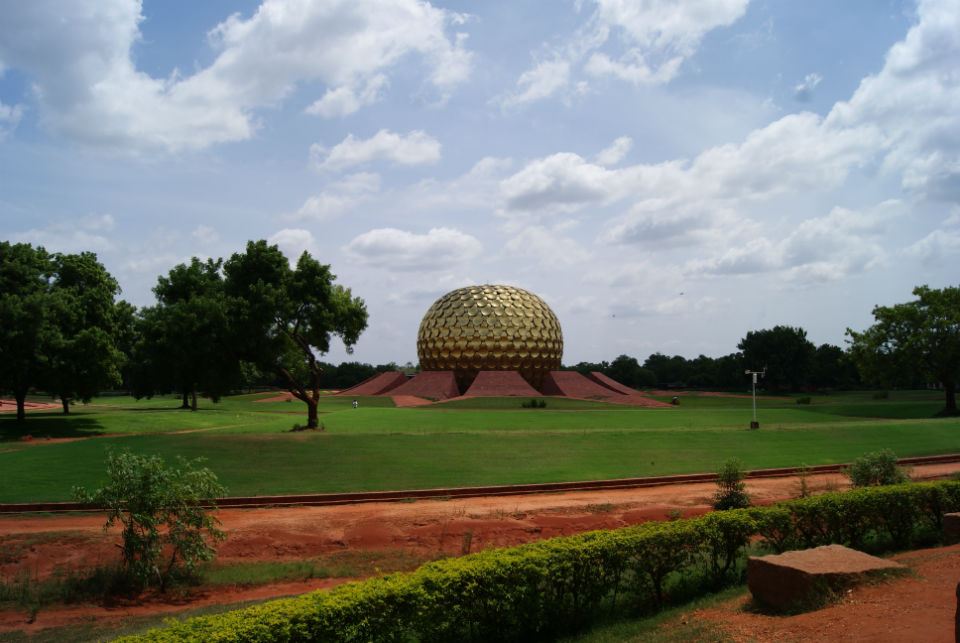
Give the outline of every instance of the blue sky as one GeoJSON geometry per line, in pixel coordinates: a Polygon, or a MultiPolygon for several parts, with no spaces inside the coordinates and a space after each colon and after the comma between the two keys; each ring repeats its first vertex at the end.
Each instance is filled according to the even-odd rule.
{"type": "Polygon", "coordinates": [[[611,360],[620,354],[725,355],[748,331],[783,324],[803,327],[813,342],[843,345],[845,329],[869,326],[873,306],[908,301],[913,285],[956,286],[960,239],[960,2],[877,1],[620,0],[451,2],[298,0],[234,1],[35,0],[0,4],[0,222],[3,238],[66,252],[94,250],[135,305],[151,305],[157,276],[191,257],[227,257],[251,239],[268,238],[293,258],[307,249],[367,302],[371,322],[350,358],[336,345],[326,361],[416,362],[416,327],[432,302],[450,289],[478,283],[506,283],[538,293],[555,311],[565,332],[564,362],[611,360]]]}

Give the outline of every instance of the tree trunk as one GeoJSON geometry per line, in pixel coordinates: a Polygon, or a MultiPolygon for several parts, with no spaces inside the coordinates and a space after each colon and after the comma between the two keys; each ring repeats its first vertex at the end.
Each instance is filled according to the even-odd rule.
{"type": "Polygon", "coordinates": [[[182,402],[180,408],[183,409],[190,409],[189,396],[190,387],[188,386],[181,386],[182,396],[182,402]]]}
{"type": "Polygon", "coordinates": [[[16,398],[17,410],[16,417],[18,422],[23,422],[25,419],[25,401],[26,391],[19,391],[15,390],[14,392],[15,400],[16,398]]]}
{"type": "Polygon", "coordinates": [[[318,406],[317,399],[306,396],[305,401],[308,407],[308,420],[307,427],[310,429],[315,429],[319,427],[318,416],[318,406]]]}
{"type": "Polygon", "coordinates": [[[191,389],[191,402],[192,400],[191,410],[195,412],[198,410],[197,395],[197,387],[195,383],[191,389]]]}
{"type": "Polygon", "coordinates": [[[943,383],[945,390],[945,405],[946,403],[945,412],[947,414],[957,414],[956,397],[956,383],[952,381],[944,381],[943,383]]]}
{"type": "Polygon", "coordinates": [[[61,396],[61,401],[64,415],[68,415],[69,413],[69,398],[65,397],[66,396],[61,396]]]}

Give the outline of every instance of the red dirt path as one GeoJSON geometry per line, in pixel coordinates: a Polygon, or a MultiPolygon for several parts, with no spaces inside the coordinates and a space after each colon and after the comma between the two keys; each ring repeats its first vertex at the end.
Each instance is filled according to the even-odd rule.
{"type": "MultiPolygon", "coordinates": [[[[219,563],[259,561],[301,560],[336,552],[353,551],[404,550],[423,556],[460,555],[467,531],[472,534],[471,552],[490,546],[509,546],[545,538],[665,519],[678,510],[685,517],[704,513],[716,487],[712,482],[647,488],[413,502],[377,503],[335,506],[220,510],[218,515],[229,538],[218,550],[219,563]]],[[[9,580],[24,572],[43,579],[59,571],[103,564],[118,559],[119,531],[103,532],[104,516],[97,514],[45,516],[0,516],[0,579],[9,580]]],[[[4,632],[35,631],[49,627],[90,621],[122,621],[133,616],[156,613],[172,613],[200,606],[290,595],[328,587],[350,579],[322,579],[253,587],[201,588],[186,599],[150,595],[138,603],[52,607],[41,610],[32,624],[24,611],[0,611],[0,640],[4,632]]],[[[799,487],[797,478],[748,479],[747,487],[755,502],[763,504],[795,495],[799,487]]],[[[916,466],[914,479],[942,477],[960,471],[960,463],[916,466]]],[[[848,481],[837,474],[810,476],[808,482],[812,489],[843,488],[848,481]]],[[[916,627],[922,627],[930,616],[917,612],[916,627]]],[[[928,585],[919,584],[915,601],[927,600],[921,594],[928,585]]],[[[898,623],[914,620],[908,610],[898,617],[898,623]]],[[[776,628],[787,621],[773,620],[776,628]]],[[[940,600],[930,596],[931,606],[940,600]]]]}

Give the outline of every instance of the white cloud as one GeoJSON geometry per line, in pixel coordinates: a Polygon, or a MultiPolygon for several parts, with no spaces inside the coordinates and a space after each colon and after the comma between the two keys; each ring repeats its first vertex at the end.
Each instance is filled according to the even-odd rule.
{"type": "MultiPolygon", "coordinates": [[[[703,37],[711,30],[730,25],[743,15],[749,0],[699,0],[684,2],[657,0],[638,2],[627,0],[592,0],[594,9],[585,24],[571,41],[553,51],[551,59],[539,62],[519,77],[516,91],[501,100],[504,105],[526,104],[553,96],[570,85],[573,71],[580,68],[590,77],[613,76],[634,84],[661,85],[669,82],[677,75],[683,62],[695,53],[703,37]]],[[[584,93],[589,85],[585,80],[574,82],[576,93],[584,93]]]]}
{"type": "Polygon", "coordinates": [[[203,245],[211,245],[216,243],[220,238],[220,236],[216,229],[208,225],[200,224],[191,233],[191,237],[197,242],[203,245]]]}
{"type": "MultiPolygon", "coordinates": [[[[14,105],[7,105],[0,101],[0,141],[2,141],[16,128],[20,121],[24,112],[24,106],[20,104],[14,105]]],[[[0,72],[2,72],[2,67],[0,67],[0,72]]]]}
{"type": "Polygon", "coordinates": [[[177,69],[167,78],[154,78],[136,68],[131,49],[140,40],[141,4],[138,0],[100,0],[90,3],[37,0],[5,6],[0,28],[0,64],[24,70],[31,79],[44,123],[78,141],[128,150],[155,149],[199,149],[215,143],[248,139],[258,125],[253,110],[282,102],[301,83],[321,81],[329,92],[311,108],[320,115],[342,115],[376,100],[387,73],[407,56],[416,55],[427,65],[429,82],[444,95],[470,75],[471,57],[459,33],[452,41],[445,33],[449,26],[463,23],[462,17],[418,0],[334,0],[319,3],[300,0],[266,0],[248,20],[236,13],[209,31],[209,41],[217,55],[210,65],[183,79],[177,69]]]}
{"type": "Polygon", "coordinates": [[[268,243],[272,245],[277,245],[287,258],[291,266],[295,266],[301,254],[306,251],[313,255],[317,255],[317,247],[315,239],[310,231],[304,229],[292,228],[288,228],[279,230],[268,238],[268,243]]]}
{"type": "Polygon", "coordinates": [[[42,246],[50,252],[77,253],[85,251],[104,252],[113,249],[114,245],[108,237],[115,227],[115,220],[111,214],[94,214],[74,219],[66,219],[49,222],[46,226],[13,233],[13,238],[38,246],[42,246]]]}
{"type": "Polygon", "coordinates": [[[885,261],[887,254],[880,242],[889,222],[906,215],[906,209],[900,201],[888,201],[864,212],[835,207],[826,216],[810,218],[802,222],[780,241],[773,241],[765,237],[753,239],[742,245],[732,246],[712,258],[690,260],[685,267],[686,276],[748,274],[778,272],[783,278],[795,282],[812,282],[835,281],[862,273],[885,261]]]}
{"type": "Polygon", "coordinates": [[[472,259],[478,255],[482,249],[482,244],[475,237],[451,228],[433,228],[426,234],[420,235],[402,230],[390,228],[380,228],[362,234],[350,241],[344,249],[345,253],[357,262],[393,269],[410,270],[435,270],[472,259]]]}
{"type": "Polygon", "coordinates": [[[542,61],[533,68],[521,74],[517,82],[518,91],[507,96],[502,101],[503,106],[508,107],[525,104],[546,98],[553,95],[569,83],[570,69],[570,63],[565,60],[554,59],[547,61],[542,61]]]}
{"type": "Polygon", "coordinates": [[[610,146],[597,154],[595,159],[598,164],[604,166],[609,166],[618,164],[622,161],[633,146],[633,141],[630,137],[624,136],[616,139],[610,146]]]}
{"type": "Polygon", "coordinates": [[[382,89],[387,85],[387,79],[385,75],[379,74],[367,81],[361,92],[356,92],[354,88],[343,86],[328,90],[323,97],[312,104],[304,111],[309,114],[318,115],[329,118],[334,117],[343,117],[358,111],[361,107],[373,104],[379,100],[382,94],[382,89]]]}
{"type": "Polygon", "coordinates": [[[880,130],[884,138],[883,170],[899,174],[904,188],[933,199],[952,201],[960,200],[960,138],[956,134],[960,129],[960,81],[956,61],[960,59],[960,15],[954,3],[934,0],[922,0],[918,7],[919,22],[910,29],[905,38],[890,48],[882,71],[864,79],[849,101],[836,103],[827,118],[827,124],[834,128],[853,128],[868,125],[880,130]]]}
{"type": "Polygon", "coordinates": [[[583,248],[580,243],[571,238],[562,236],[556,231],[543,226],[528,226],[520,230],[513,232],[504,246],[503,255],[507,257],[532,260],[545,267],[556,269],[567,267],[589,261],[592,256],[591,252],[583,248]]]}
{"type": "Polygon", "coordinates": [[[794,99],[800,102],[809,102],[812,97],[813,91],[822,80],[822,77],[817,73],[806,74],[803,81],[794,87],[794,99]]]}
{"type": "Polygon", "coordinates": [[[293,217],[302,220],[325,221],[331,220],[353,210],[358,205],[369,199],[379,191],[380,185],[380,176],[373,173],[356,173],[343,177],[340,181],[330,184],[321,194],[308,197],[293,217]]]}
{"type": "Polygon", "coordinates": [[[322,170],[336,170],[377,160],[385,160],[401,165],[418,165],[436,163],[441,157],[441,144],[421,130],[412,131],[406,136],[392,133],[382,128],[377,134],[367,140],[358,140],[351,134],[330,150],[319,144],[313,144],[309,150],[313,167],[322,170]]]}
{"type": "Polygon", "coordinates": [[[919,259],[924,265],[933,266],[946,266],[951,267],[956,266],[960,256],[960,229],[936,229],[921,239],[907,247],[903,252],[907,255],[919,259]]]}

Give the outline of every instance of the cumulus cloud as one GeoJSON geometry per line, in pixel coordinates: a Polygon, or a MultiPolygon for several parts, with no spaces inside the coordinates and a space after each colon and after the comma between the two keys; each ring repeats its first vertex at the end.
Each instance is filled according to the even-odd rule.
{"type": "Polygon", "coordinates": [[[807,219],[778,241],[763,237],[750,240],[742,245],[730,247],[715,257],[691,260],[684,266],[687,276],[749,274],[778,271],[785,279],[801,282],[819,282],[840,280],[865,271],[885,261],[887,255],[880,242],[889,222],[907,214],[902,202],[889,200],[868,211],[859,211],[838,207],[833,208],[826,216],[807,219]]]}
{"type": "Polygon", "coordinates": [[[557,230],[550,229],[544,226],[528,226],[512,233],[503,250],[503,256],[531,260],[541,265],[552,268],[572,266],[590,260],[592,254],[574,239],[560,235],[557,230]]]}
{"type": "Polygon", "coordinates": [[[191,233],[191,238],[203,245],[210,245],[215,243],[220,240],[220,236],[216,229],[208,225],[200,224],[191,233]]]}
{"type": "MultiPolygon", "coordinates": [[[[701,0],[679,3],[668,0],[652,0],[644,2],[632,2],[625,0],[594,0],[589,4],[594,8],[585,24],[568,44],[553,49],[548,60],[542,60],[518,78],[516,90],[501,100],[504,105],[521,105],[554,96],[569,87],[575,69],[593,77],[611,76],[634,84],[657,85],[668,83],[677,75],[683,62],[694,54],[704,36],[711,30],[732,24],[744,14],[749,0],[701,0]]],[[[576,91],[582,93],[588,85],[584,79],[575,83],[576,91]]]]}
{"type": "Polygon", "coordinates": [[[358,111],[361,107],[373,104],[379,100],[382,94],[382,90],[387,84],[387,79],[385,75],[379,74],[365,82],[364,87],[360,90],[347,86],[343,86],[327,90],[323,97],[306,108],[305,113],[322,116],[327,118],[336,117],[343,117],[358,111]]]}
{"type": "Polygon", "coordinates": [[[509,107],[532,102],[546,98],[554,94],[569,84],[570,68],[569,61],[558,59],[539,62],[535,67],[521,74],[517,82],[518,90],[514,93],[506,96],[502,101],[502,106],[509,107]]]}
{"type": "MultiPolygon", "coordinates": [[[[0,101],[0,141],[3,141],[9,133],[13,131],[17,126],[22,117],[24,110],[24,106],[19,104],[15,105],[7,105],[0,101]]],[[[3,67],[0,67],[1,72],[3,67]]]]}
{"type": "Polygon", "coordinates": [[[920,260],[925,266],[956,266],[960,257],[960,229],[936,229],[904,250],[904,254],[920,260]]]}
{"type": "Polygon", "coordinates": [[[794,98],[799,102],[809,102],[812,98],[813,91],[816,87],[822,81],[822,77],[816,73],[812,73],[806,75],[803,81],[794,87],[794,98]]]}
{"type": "Polygon", "coordinates": [[[102,252],[115,248],[108,236],[115,228],[115,220],[111,214],[92,214],[82,217],[53,221],[40,228],[34,228],[21,232],[12,234],[13,238],[38,246],[42,246],[51,252],[76,253],[85,251],[102,252]]]}
{"type": "Polygon", "coordinates": [[[320,170],[338,170],[376,160],[385,160],[400,165],[418,165],[436,163],[441,157],[441,143],[421,130],[415,130],[404,136],[382,129],[371,138],[364,140],[356,139],[351,133],[340,143],[329,150],[320,144],[313,144],[310,149],[311,165],[320,170]]]}
{"type": "Polygon", "coordinates": [[[315,256],[317,252],[317,245],[315,239],[310,231],[304,229],[294,228],[286,228],[278,231],[268,238],[268,243],[272,245],[277,245],[287,258],[291,266],[295,266],[301,254],[305,251],[310,253],[315,256]]]}
{"type": "Polygon", "coordinates": [[[849,101],[836,103],[826,120],[831,127],[848,128],[869,124],[882,132],[884,137],[883,171],[900,174],[903,187],[915,193],[937,200],[955,201],[960,199],[960,138],[956,134],[960,129],[960,78],[956,63],[960,56],[960,15],[954,3],[924,0],[918,6],[918,22],[910,29],[905,38],[888,51],[883,70],[864,79],[849,101]]]}
{"type": "Polygon", "coordinates": [[[379,175],[372,173],[355,173],[344,177],[340,180],[329,185],[321,194],[308,197],[294,215],[297,220],[328,221],[340,216],[354,209],[360,204],[369,199],[379,191],[380,183],[379,175]]]}
{"type": "Polygon", "coordinates": [[[344,250],[346,254],[357,262],[394,269],[409,270],[429,270],[441,268],[472,259],[478,255],[482,249],[482,244],[474,237],[454,229],[441,227],[431,229],[427,234],[417,234],[402,230],[390,228],[375,229],[358,236],[348,243],[344,250]]]}
{"type": "Polygon", "coordinates": [[[450,38],[446,30],[463,23],[463,17],[419,0],[337,0],[319,3],[300,0],[266,0],[249,19],[236,13],[210,30],[208,40],[216,55],[210,65],[185,78],[177,69],[166,78],[155,78],[137,70],[131,49],[140,40],[141,4],[138,0],[101,0],[89,3],[37,0],[6,6],[0,26],[0,65],[22,69],[31,78],[43,123],[68,137],[88,143],[125,149],[198,149],[220,142],[248,139],[256,128],[255,109],[280,103],[301,83],[318,81],[326,85],[326,94],[310,107],[311,113],[327,116],[344,115],[376,100],[385,84],[385,76],[403,59],[414,54],[426,65],[428,82],[443,96],[469,76],[472,58],[460,33],[450,38]]]}
{"type": "Polygon", "coordinates": [[[604,166],[609,166],[619,164],[625,157],[632,147],[633,141],[630,137],[624,136],[616,139],[610,146],[597,154],[595,159],[598,164],[604,166]]]}

